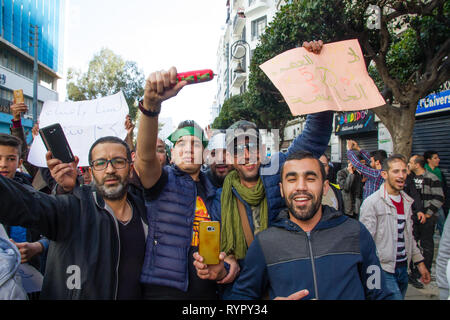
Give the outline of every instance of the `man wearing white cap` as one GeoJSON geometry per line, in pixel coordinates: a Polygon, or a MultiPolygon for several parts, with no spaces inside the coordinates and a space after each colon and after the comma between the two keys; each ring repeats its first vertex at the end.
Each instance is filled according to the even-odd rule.
{"type": "Polygon", "coordinates": [[[225,179],[227,175],[233,168],[232,164],[226,163],[226,152],[225,133],[221,131],[216,131],[213,135],[209,141],[207,148],[209,152],[207,159],[207,163],[210,167],[205,171],[206,175],[212,183],[216,188],[221,188],[225,179]]]}

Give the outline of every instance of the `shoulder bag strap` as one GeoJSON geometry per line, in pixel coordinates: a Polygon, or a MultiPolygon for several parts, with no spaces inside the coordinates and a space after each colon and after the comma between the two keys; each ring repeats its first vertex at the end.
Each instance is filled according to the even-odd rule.
{"type": "Polygon", "coordinates": [[[236,199],[240,216],[245,238],[246,239],[247,247],[250,247],[251,243],[253,242],[254,238],[253,232],[251,230],[250,226],[246,212],[246,210],[243,203],[236,197],[236,199]]]}

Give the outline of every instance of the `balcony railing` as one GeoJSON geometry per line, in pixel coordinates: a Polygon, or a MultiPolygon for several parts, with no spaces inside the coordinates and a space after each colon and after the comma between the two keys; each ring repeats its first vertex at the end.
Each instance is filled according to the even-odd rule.
{"type": "Polygon", "coordinates": [[[268,8],[269,6],[268,1],[266,0],[249,0],[248,2],[248,6],[245,12],[246,14],[250,14],[257,10],[258,9],[268,8]]]}

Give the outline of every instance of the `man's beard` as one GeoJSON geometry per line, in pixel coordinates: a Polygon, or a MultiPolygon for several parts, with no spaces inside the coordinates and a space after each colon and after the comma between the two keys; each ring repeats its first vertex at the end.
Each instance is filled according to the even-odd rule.
{"type": "Polygon", "coordinates": [[[255,182],[259,180],[260,176],[260,171],[259,173],[260,165],[259,163],[255,163],[254,165],[257,166],[257,170],[254,171],[256,172],[250,172],[246,171],[240,167],[239,166],[235,167],[235,169],[238,173],[240,178],[243,180],[247,182],[255,182]]]}
{"type": "Polygon", "coordinates": [[[101,185],[94,176],[93,178],[95,187],[101,196],[105,199],[115,201],[113,200],[118,200],[122,199],[127,192],[128,183],[128,179],[125,179],[125,181],[122,181],[121,177],[113,174],[114,175],[108,175],[103,178],[103,182],[101,185]],[[105,186],[106,179],[110,179],[113,178],[118,179],[117,185],[113,186],[105,186]]]}
{"type": "Polygon", "coordinates": [[[307,221],[313,218],[319,209],[321,205],[322,201],[323,192],[322,190],[319,196],[315,201],[314,197],[311,193],[305,192],[299,192],[295,193],[290,196],[289,195],[289,200],[286,199],[286,204],[290,213],[291,214],[298,220],[303,221],[307,221]],[[301,195],[305,195],[311,198],[311,204],[305,213],[301,214],[300,214],[295,211],[294,204],[294,198],[301,195]]]}

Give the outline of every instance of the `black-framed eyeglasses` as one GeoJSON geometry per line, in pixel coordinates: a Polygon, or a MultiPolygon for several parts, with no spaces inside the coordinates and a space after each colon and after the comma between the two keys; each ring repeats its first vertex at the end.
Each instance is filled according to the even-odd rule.
{"type": "Polygon", "coordinates": [[[112,167],[116,169],[122,169],[126,167],[129,162],[126,158],[118,157],[109,160],[105,159],[99,159],[92,161],[91,166],[94,170],[99,171],[105,170],[110,162],[112,166],[112,167]]]}

